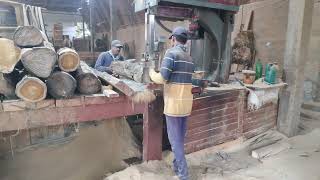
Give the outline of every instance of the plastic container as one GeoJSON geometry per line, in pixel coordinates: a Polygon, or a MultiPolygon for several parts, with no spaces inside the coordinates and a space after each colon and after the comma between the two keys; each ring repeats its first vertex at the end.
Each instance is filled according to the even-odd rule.
{"type": "Polygon", "coordinates": [[[255,80],[257,80],[261,78],[263,73],[263,66],[260,60],[259,58],[255,66],[255,72],[256,72],[255,76],[255,80]]]}
{"type": "Polygon", "coordinates": [[[266,75],[265,80],[267,83],[274,84],[276,83],[277,76],[277,72],[278,70],[277,66],[272,64],[267,64],[269,65],[268,70],[267,72],[266,70],[266,75]]]}

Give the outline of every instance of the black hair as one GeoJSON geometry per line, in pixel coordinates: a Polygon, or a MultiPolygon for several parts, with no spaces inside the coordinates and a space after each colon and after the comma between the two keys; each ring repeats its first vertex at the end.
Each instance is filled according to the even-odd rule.
{"type": "Polygon", "coordinates": [[[186,44],[187,40],[187,38],[181,36],[175,35],[177,36],[174,36],[178,42],[183,43],[181,44],[186,44]]]}

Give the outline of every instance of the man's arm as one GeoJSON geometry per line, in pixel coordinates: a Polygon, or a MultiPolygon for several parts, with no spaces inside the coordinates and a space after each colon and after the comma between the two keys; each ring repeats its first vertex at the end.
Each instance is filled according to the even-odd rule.
{"type": "Polygon", "coordinates": [[[107,59],[106,55],[103,53],[101,53],[98,58],[95,65],[95,69],[97,69],[98,71],[105,72],[109,72],[107,73],[112,74],[112,71],[110,67],[105,66],[107,59]]]}
{"type": "Polygon", "coordinates": [[[170,77],[173,70],[174,64],[174,58],[172,54],[167,52],[162,62],[161,69],[160,68],[160,73],[157,73],[153,70],[155,69],[150,69],[149,75],[152,81],[158,84],[163,84],[167,81],[168,81],[170,77]]]}

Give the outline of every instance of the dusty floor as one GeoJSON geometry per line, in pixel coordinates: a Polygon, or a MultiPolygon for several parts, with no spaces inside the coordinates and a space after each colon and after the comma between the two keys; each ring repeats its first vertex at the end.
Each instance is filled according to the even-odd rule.
{"type": "Polygon", "coordinates": [[[0,179],[3,180],[98,180],[102,179],[105,172],[113,171],[118,171],[126,167],[122,160],[131,157],[140,157],[140,153],[133,140],[131,131],[125,119],[115,119],[104,121],[97,126],[92,126],[80,129],[76,136],[71,140],[62,144],[54,144],[49,146],[39,147],[35,149],[28,149],[21,152],[16,152],[14,160],[10,155],[0,158],[0,179]]]}
{"type": "MultiPolygon", "coordinates": [[[[191,180],[320,180],[320,170],[319,166],[320,158],[320,129],[315,129],[307,134],[298,136],[288,139],[275,131],[271,131],[260,137],[243,142],[240,139],[231,146],[227,146],[221,148],[217,147],[194,153],[187,156],[191,176],[191,180]],[[278,140],[281,139],[280,142],[288,142],[292,147],[278,154],[261,160],[257,160],[251,157],[249,153],[253,146],[258,147],[258,143],[263,144],[264,139],[270,139],[270,137],[278,140]]],[[[176,179],[171,169],[171,164],[172,154],[168,153],[164,155],[165,160],[161,161],[154,161],[130,167],[122,171],[109,176],[104,180],[167,180],[176,179]]]]}

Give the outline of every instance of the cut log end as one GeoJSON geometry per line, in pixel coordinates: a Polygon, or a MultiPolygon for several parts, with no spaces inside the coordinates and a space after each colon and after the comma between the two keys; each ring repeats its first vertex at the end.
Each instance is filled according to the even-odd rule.
{"type": "Polygon", "coordinates": [[[26,48],[28,49],[23,49],[21,55],[21,60],[26,70],[32,74],[38,77],[44,78],[48,78],[50,75],[55,65],[57,58],[56,52],[51,49],[52,48],[42,47],[31,48],[33,49],[26,48]]]}
{"type": "Polygon", "coordinates": [[[31,102],[38,102],[46,98],[47,91],[47,87],[46,84],[39,79],[35,77],[28,77],[26,76],[17,84],[16,89],[16,95],[20,98],[26,101],[31,102]]]}
{"type": "Polygon", "coordinates": [[[37,28],[33,26],[22,26],[17,28],[13,36],[13,41],[14,39],[15,44],[21,47],[33,47],[42,45],[44,41],[45,40],[41,31],[37,28]]]}
{"type": "Polygon", "coordinates": [[[78,83],[77,87],[78,91],[82,94],[93,94],[97,93],[101,91],[101,87],[102,85],[100,80],[94,74],[90,73],[83,73],[85,74],[78,75],[77,78],[77,83],[78,83]]]}
{"type": "Polygon", "coordinates": [[[47,80],[46,82],[48,90],[48,93],[53,97],[58,99],[63,98],[68,98],[74,95],[74,94],[76,87],[76,81],[70,74],[63,72],[58,72],[60,71],[53,73],[47,80]]]}
{"type": "Polygon", "coordinates": [[[64,48],[58,51],[59,58],[58,61],[58,66],[59,64],[60,69],[66,72],[71,72],[76,71],[80,64],[80,58],[76,51],[72,50],[74,49],[66,48],[64,48]]]}

